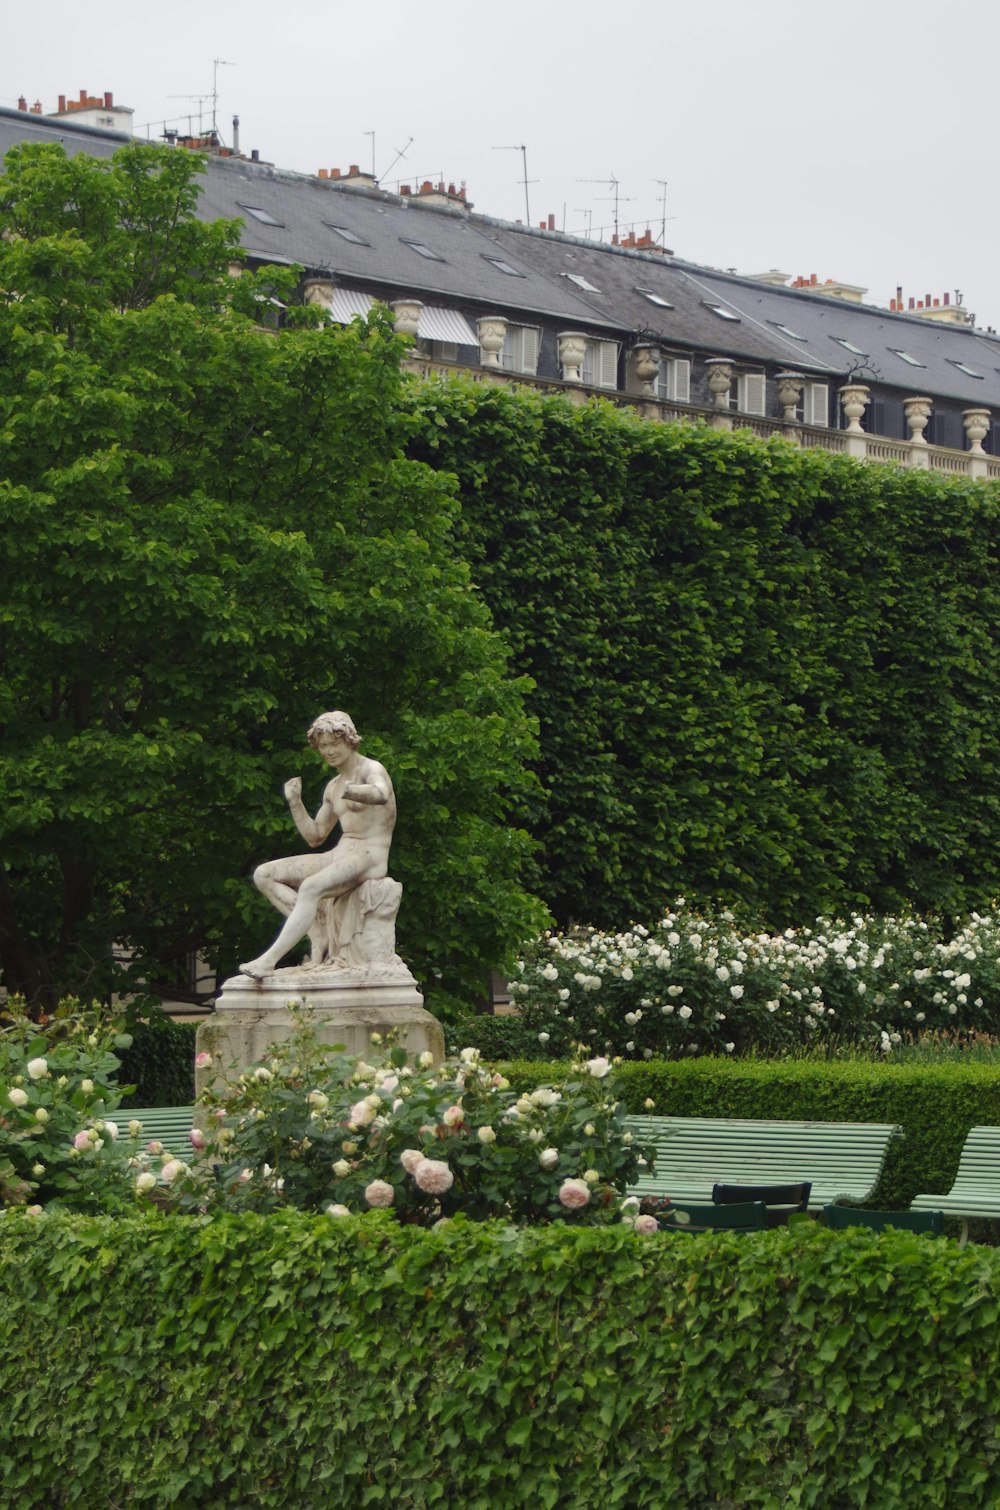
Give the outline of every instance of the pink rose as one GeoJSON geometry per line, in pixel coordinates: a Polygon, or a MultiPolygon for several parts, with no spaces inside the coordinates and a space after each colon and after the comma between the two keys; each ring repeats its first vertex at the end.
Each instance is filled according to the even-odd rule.
{"type": "Polygon", "coordinates": [[[195,1060],[195,1067],[198,1069],[203,1069],[211,1066],[213,1061],[213,1057],[210,1053],[202,1051],[197,1054],[195,1060]]]}
{"type": "Polygon", "coordinates": [[[408,1174],[414,1175],[418,1164],[423,1160],[424,1156],[420,1150],[414,1149],[406,1149],[400,1155],[400,1162],[408,1174]]]}
{"type": "Polygon", "coordinates": [[[585,1181],[578,1179],[566,1179],[559,1188],[558,1198],[561,1204],[569,1210],[576,1210],[581,1209],[589,1203],[591,1196],[590,1188],[585,1181]]]}
{"type": "Polygon", "coordinates": [[[206,1146],[206,1141],[204,1133],[200,1128],[192,1128],[188,1133],[188,1139],[194,1149],[201,1150],[206,1146]]]}
{"type": "Polygon", "coordinates": [[[74,1136],[74,1147],[79,1151],[87,1151],[91,1146],[92,1138],[89,1130],[81,1130],[74,1136]]]}
{"type": "Polygon", "coordinates": [[[448,1107],[444,1112],[442,1118],[443,1123],[449,1127],[456,1127],[460,1125],[464,1122],[464,1109],[459,1105],[455,1104],[448,1107]]]}
{"type": "Polygon", "coordinates": [[[375,1110],[368,1102],[363,1100],[356,1104],[350,1111],[348,1122],[350,1127],[364,1127],[371,1123],[375,1116],[375,1110]]]}
{"type": "Polygon", "coordinates": [[[394,1190],[391,1184],[382,1180],[374,1180],[366,1188],[364,1194],[367,1202],[371,1207],[384,1208],[391,1206],[394,1200],[394,1190]]]}
{"type": "Polygon", "coordinates": [[[441,1194],[450,1189],[454,1182],[454,1175],[445,1161],[429,1159],[421,1159],[413,1172],[416,1183],[420,1189],[427,1193],[441,1194]]]}
{"type": "Polygon", "coordinates": [[[659,1226],[655,1217],[650,1214],[643,1214],[636,1217],[634,1223],[634,1231],[640,1235],[651,1235],[659,1230],[659,1226]]]}

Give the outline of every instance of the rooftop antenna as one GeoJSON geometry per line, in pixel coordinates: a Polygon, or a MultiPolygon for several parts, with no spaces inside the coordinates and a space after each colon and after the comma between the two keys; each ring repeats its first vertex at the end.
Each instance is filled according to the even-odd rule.
{"type": "Polygon", "coordinates": [[[213,137],[217,136],[218,69],[221,66],[234,66],[226,60],[217,57],[213,62],[212,120],[212,127],[213,137]]]}
{"type": "Polygon", "coordinates": [[[592,224],[593,210],[589,208],[576,207],[575,212],[587,216],[587,224],[586,235],[589,240],[592,233],[592,224]]]}
{"type": "MultiPolygon", "coordinates": [[[[402,149],[397,149],[395,157],[382,175],[380,181],[386,180],[393,167],[404,157],[409,146],[413,144],[414,140],[412,134],[402,149]]],[[[373,146],[374,144],[374,132],[373,135],[373,146]]]]}
{"type": "Polygon", "coordinates": [[[371,137],[372,157],[372,177],[374,180],[376,176],[375,165],[375,130],[362,132],[362,134],[371,137]]]}
{"type": "Polygon", "coordinates": [[[492,150],[507,150],[520,151],[522,155],[523,173],[522,183],[524,187],[525,199],[525,224],[530,226],[531,222],[528,189],[529,183],[537,182],[537,180],[529,180],[527,174],[526,151],[526,144],[510,146],[494,146],[492,150]]]}
{"type": "Polygon", "coordinates": [[[676,216],[666,217],[666,192],[669,181],[654,179],[653,181],[661,187],[661,231],[660,240],[661,246],[665,246],[666,242],[665,227],[668,219],[673,220],[677,218],[676,216]]]}
{"type": "MultiPolygon", "coordinates": [[[[203,94],[176,94],[168,96],[168,98],[178,98],[196,101],[198,105],[198,136],[203,135],[203,122],[204,106],[211,97],[203,94]]],[[[193,117],[189,114],[186,118],[188,122],[188,136],[194,136],[193,123],[193,117]]],[[[164,121],[165,128],[169,122],[164,121]]],[[[176,119],[183,119],[186,117],[182,116],[176,119]]]]}
{"type": "Polygon", "coordinates": [[[598,183],[605,184],[613,190],[612,195],[606,197],[609,201],[613,199],[614,207],[614,234],[617,238],[619,234],[619,202],[630,202],[632,196],[621,196],[620,191],[620,182],[612,172],[609,178],[597,180],[580,180],[580,182],[598,183]]]}

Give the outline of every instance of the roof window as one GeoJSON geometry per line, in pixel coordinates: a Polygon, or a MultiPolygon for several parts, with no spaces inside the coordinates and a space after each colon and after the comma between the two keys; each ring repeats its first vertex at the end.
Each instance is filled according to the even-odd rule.
{"type": "Polygon", "coordinates": [[[325,225],[345,240],[353,244],[364,246],[371,245],[355,232],[349,228],[328,222],[324,222],[325,225]]]}
{"type": "Polygon", "coordinates": [[[892,353],[913,367],[925,368],[927,365],[904,350],[892,348],[888,348],[892,353]]]}
{"type": "Polygon", "coordinates": [[[862,356],[866,356],[869,354],[845,338],[831,337],[836,343],[849,352],[855,355],[862,356]]]}
{"type": "Polygon", "coordinates": [[[982,380],[984,375],[978,372],[959,360],[953,359],[947,359],[954,367],[965,375],[975,379],[982,380]]]}
{"type": "Polygon", "coordinates": [[[497,270],[509,276],[522,278],[526,276],[503,259],[486,254],[481,254],[485,260],[491,264],[497,270]]]}
{"type": "Polygon", "coordinates": [[[284,223],[274,217],[266,210],[260,207],[240,203],[239,208],[252,216],[258,221],[266,225],[282,228],[286,228],[284,223]]]}
{"type": "Polygon", "coordinates": [[[660,307],[672,310],[675,306],[659,294],[647,288],[640,287],[636,287],[635,292],[643,296],[650,302],[660,307]]]}
{"type": "Polygon", "coordinates": [[[415,251],[424,258],[441,262],[447,261],[431,248],[422,242],[400,238],[403,243],[415,251]]]}
{"type": "Polygon", "coordinates": [[[722,305],[713,303],[712,301],[707,300],[702,303],[720,318],[734,322],[739,322],[741,317],[736,313],[726,308],[722,305]]]}
{"type": "Polygon", "coordinates": [[[786,325],[778,321],[771,321],[775,328],[787,337],[800,342],[806,342],[809,338],[796,332],[786,325]]]}
{"type": "Polygon", "coordinates": [[[582,274],[566,272],[562,272],[560,275],[566,278],[580,288],[585,291],[597,293],[603,292],[594,285],[582,274]]]}

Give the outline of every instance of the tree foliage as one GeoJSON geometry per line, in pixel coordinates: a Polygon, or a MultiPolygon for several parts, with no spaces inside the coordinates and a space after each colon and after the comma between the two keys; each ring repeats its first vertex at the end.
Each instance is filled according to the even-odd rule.
{"type": "Polygon", "coordinates": [[[563,925],[576,920],[614,928],[651,916],[677,895],[744,903],[778,927],[867,904],[891,912],[907,903],[953,916],[990,901],[1000,873],[1000,658],[995,630],[1000,605],[996,561],[997,487],[858,462],[817,451],[681,424],[651,424],[597,402],[579,408],[533,392],[453,384],[413,391],[420,427],[411,453],[458,475],[467,550],[477,583],[512,645],[516,665],[536,682],[530,704],[540,724],[539,776],[546,794],[534,831],[543,844],[542,893],[563,925]]]}
{"type": "Polygon", "coordinates": [[[255,862],[302,848],[281,800],[281,781],[300,769],[317,804],[324,776],[304,745],[304,729],[320,709],[345,706],[395,779],[401,813],[391,867],[406,888],[399,944],[423,979],[468,991],[540,915],[520,886],[530,846],[515,822],[532,791],[523,767],[533,743],[519,685],[451,543],[456,508],[447,481],[403,456],[398,343],[386,319],[334,329],[293,310],[279,339],[256,323],[259,311],[292,299],[294,269],[230,277],[239,223],[200,224],[194,216],[198,159],[183,151],[130,145],[108,164],[29,145],[8,154],[0,196],[0,552],[5,584],[0,614],[0,952],[6,983],[38,1002],[143,981],[177,984],[193,951],[205,951],[224,974],[267,939],[278,920],[248,882],[255,862]]]}

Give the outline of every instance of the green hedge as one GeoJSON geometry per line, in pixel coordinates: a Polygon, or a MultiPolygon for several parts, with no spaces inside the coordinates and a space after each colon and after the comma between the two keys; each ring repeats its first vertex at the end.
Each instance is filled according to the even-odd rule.
{"type": "Polygon", "coordinates": [[[301,1507],[572,1506],[574,1510],[655,1507],[983,1506],[1000,1498],[1000,1438],[995,1411],[1000,1341],[1000,1254],[902,1234],[833,1233],[807,1223],[767,1234],[638,1237],[629,1229],[525,1229],[456,1223],[435,1233],[400,1226],[381,1215],[341,1221],[286,1212],[215,1220],[157,1217],[144,1220],[9,1216],[0,1223],[0,1473],[8,1502],[24,1510],[105,1510],[109,1506],[301,1507]]]}
{"type": "Polygon", "coordinates": [[[1000,644],[995,631],[1000,605],[995,546],[1000,496],[995,486],[858,461],[692,425],[648,423],[599,402],[579,407],[528,391],[454,382],[415,389],[412,454],[456,475],[473,577],[514,650],[515,666],[536,680],[528,705],[539,719],[544,800],[525,815],[543,846],[540,892],[563,927],[572,919],[614,928],[651,916],[674,895],[744,902],[778,927],[862,905],[893,913],[905,902],[954,916],[988,902],[1000,871],[1000,644]]]}
{"type": "Polygon", "coordinates": [[[119,1085],[136,1085],[135,1093],[123,1103],[123,1111],[130,1105],[147,1106],[188,1105],[195,1099],[194,1066],[196,1024],[175,1022],[161,1013],[149,1020],[137,1022],[132,1029],[133,1041],[131,1047],[121,1053],[121,1066],[117,1078],[119,1085]]]}
{"type": "MultiPolygon", "coordinates": [[[[870,1204],[876,1208],[905,1209],[917,1194],[948,1191],[952,1185],[967,1132],[976,1125],[1000,1125],[1000,1070],[994,1065],[970,1063],[898,1064],[861,1061],[783,1061],[702,1059],[621,1064],[618,1073],[628,1111],[639,1114],[650,1097],[658,1115],[734,1118],[899,1123],[904,1135],[890,1147],[884,1171],[870,1204]]],[[[521,1091],[545,1083],[558,1083],[563,1067],[541,1063],[519,1062],[503,1067],[513,1086],[521,1091]]]]}

